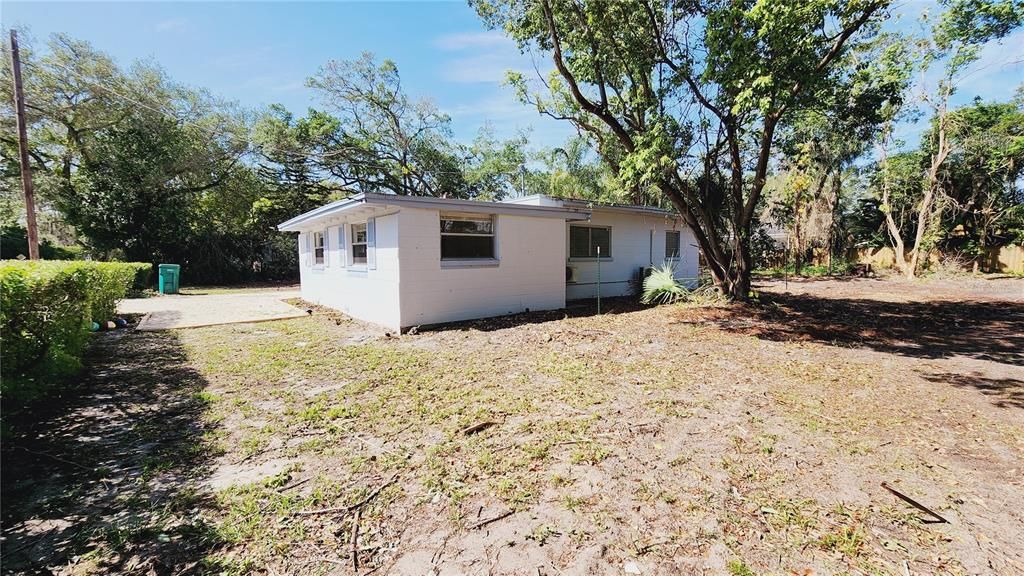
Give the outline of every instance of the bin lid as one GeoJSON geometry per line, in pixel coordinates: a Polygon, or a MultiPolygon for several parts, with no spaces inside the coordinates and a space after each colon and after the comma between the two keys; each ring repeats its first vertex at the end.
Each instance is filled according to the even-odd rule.
{"type": "Polygon", "coordinates": [[[176,270],[180,269],[180,265],[178,264],[159,264],[158,268],[162,271],[165,270],[176,270]]]}

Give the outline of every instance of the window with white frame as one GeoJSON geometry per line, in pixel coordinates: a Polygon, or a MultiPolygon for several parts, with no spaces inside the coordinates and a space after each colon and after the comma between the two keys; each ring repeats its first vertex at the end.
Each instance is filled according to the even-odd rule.
{"type": "Polygon", "coordinates": [[[353,264],[360,264],[365,265],[367,262],[367,223],[362,223],[352,224],[351,228],[352,232],[352,240],[351,244],[353,264]]]}
{"type": "Polygon", "coordinates": [[[313,232],[313,239],[312,237],[314,262],[315,265],[324,265],[325,261],[325,234],[321,231],[313,232]]]}
{"type": "Polygon", "coordinates": [[[681,241],[681,235],[679,231],[667,230],[665,234],[665,260],[679,258],[681,251],[680,245],[681,241]]]}
{"type": "Polygon", "coordinates": [[[441,260],[452,260],[495,259],[495,250],[494,217],[490,215],[473,215],[441,214],[440,223],[441,247],[441,260]]]}
{"type": "Polygon", "coordinates": [[[569,229],[570,235],[569,257],[574,259],[595,258],[611,258],[610,242],[611,236],[611,228],[605,227],[574,225],[570,225],[569,229]]]}

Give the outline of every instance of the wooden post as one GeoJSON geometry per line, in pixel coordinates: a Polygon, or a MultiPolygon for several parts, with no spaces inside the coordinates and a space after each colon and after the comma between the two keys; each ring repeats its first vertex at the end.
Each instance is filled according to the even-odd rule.
{"type": "Polygon", "coordinates": [[[15,107],[18,135],[20,158],[20,167],[26,211],[26,221],[29,257],[32,260],[39,260],[39,247],[32,176],[29,161],[27,130],[25,114],[25,106],[19,52],[16,31],[11,29],[10,40],[15,107]]]}

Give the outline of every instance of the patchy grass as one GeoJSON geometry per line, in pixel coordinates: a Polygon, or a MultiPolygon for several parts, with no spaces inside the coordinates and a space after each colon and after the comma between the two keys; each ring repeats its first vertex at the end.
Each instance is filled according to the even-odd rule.
{"type": "MultiPolygon", "coordinates": [[[[1009,512],[1024,501],[1014,468],[1024,454],[1024,434],[1017,405],[993,403],[991,393],[935,374],[958,374],[988,381],[1018,381],[1007,352],[967,361],[911,354],[912,331],[897,333],[904,341],[887,352],[877,342],[858,348],[849,337],[836,344],[816,337],[778,338],[777,313],[768,303],[757,316],[744,316],[731,307],[669,306],[588,317],[539,316],[532,321],[480,321],[412,336],[386,337],[377,329],[329,313],[278,322],[193,329],[168,336],[201,383],[180,391],[201,431],[177,451],[150,450],[141,462],[139,482],[148,487],[179,477],[193,496],[183,497],[163,523],[117,524],[100,548],[83,541],[76,562],[103,572],[113,557],[128,558],[169,533],[166,525],[185,517],[207,546],[171,564],[178,571],[325,573],[352,570],[404,573],[447,572],[556,573],[574,564],[589,573],[621,573],[624,563],[637,562],[645,574],[703,572],[744,575],[770,573],[955,573],[1018,570],[1014,544],[1024,536],[1009,512]],[[929,524],[878,485],[883,479],[956,521],[948,525],[929,524]],[[182,466],[185,456],[202,467],[182,466]]],[[[135,428],[140,441],[158,441],[168,433],[155,419],[135,428]]],[[[147,509],[151,500],[141,496],[120,506],[136,512],[147,509]]],[[[820,318],[788,299],[780,305],[820,318]]],[[[909,315],[928,310],[910,305],[909,315]]],[[[1006,386],[997,394],[1013,399],[1006,386]]],[[[131,370],[159,370],[158,364],[131,370]]]]}

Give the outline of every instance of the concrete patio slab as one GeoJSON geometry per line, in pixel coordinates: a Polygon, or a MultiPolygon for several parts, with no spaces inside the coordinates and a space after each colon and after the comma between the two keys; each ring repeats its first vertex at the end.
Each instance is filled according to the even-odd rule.
{"type": "Polygon", "coordinates": [[[235,323],[259,322],[301,317],[306,315],[305,311],[288,304],[282,300],[300,297],[299,291],[271,291],[273,292],[230,293],[199,295],[165,295],[139,299],[125,299],[118,305],[118,313],[146,315],[136,328],[141,331],[155,331],[235,323]]]}

